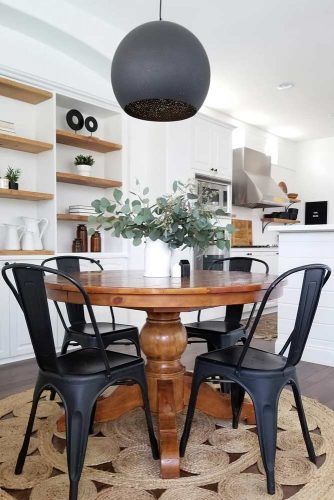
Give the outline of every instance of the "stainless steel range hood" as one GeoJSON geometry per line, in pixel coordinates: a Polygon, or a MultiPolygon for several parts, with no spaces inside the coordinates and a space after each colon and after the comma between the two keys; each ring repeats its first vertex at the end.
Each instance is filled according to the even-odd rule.
{"type": "Polygon", "coordinates": [[[233,205],[251,208],[285,207],[289,204],[289,200],[276,183],[271,176],[271,158],[262,153],[249,148],[238,148],[233,151],[233,172],[232,197],[233,205]]]}

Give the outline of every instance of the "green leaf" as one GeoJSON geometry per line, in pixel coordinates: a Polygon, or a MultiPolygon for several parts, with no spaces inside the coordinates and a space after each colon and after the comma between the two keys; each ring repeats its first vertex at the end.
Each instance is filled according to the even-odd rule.
{"type": "Polygon", "coordinates": [[[216,246],[221,250],[224,250],[226,247],[225,243],[227,243],[223,240],[219,240],[216,242],[216,246]]]}
{"type": "Polygon", "coordinates": [[[235,228],[232,224],[227,224],[226,227],[226,231],[230,233],[234,233],[236,229],[235,228]]]}
{"type": "Polygon", "coordinates": [[[145,198],[142,200],[143,204],[148,204],[149,203],[149,199],[147,198],[145,198]]]}
{"type": "Polygon", "coordinates": [[[133,244],[134,246],[138,246],[142,243],[142,239],[139,237],[138,239],[137,237],[133,239],[133,244]]]}
{"type": "Polygon", "coordinates": [[[110,201],[105,197],[103,197],[100,201],[100,203],[101,209],[105,210],[110,204],[110,201]]]}
{"type": "Polygon", "coordinates": [[[143,194],[144,196],[148,194],[149,192],[149,188],[147,187],[146,186],[143,190],[143,194]]]}
{"type": "Polygon", "coordinates": [[[149,233],[149,238],[153,241],[155,241],[159,239],[161,235],[161,231],[159,229],[155,228],[154,230],[149,233]]]}
{"type": "Polygon", "coordinates": [[[177,191],[178,187],[178,182],[176,179],[173,183],[173,192],[175,193],[177,191]]]}
{"type": "Polygon", "coordinates": [[[96,222],[96,216],[90,215],[88,218],[88,224],[95,224],[96,222]]]}
{"type": "Polygon", "coordinates": [[[187,197],[189,200],[193,200],[198,198],[198,195],[193,193],[187,193],[187,197]]]}
{"type": "Polygon", "coordinates": [[[100,200],[97,199],[95,200],[91,203],[91,205],[95,210],[98,214],[101,210],[100,209],[100,200]]]}
{"type": "Polygon", "coordinates": [[[106,210],[107,211],[110,213],[113,213],[114,212],[116,208],[116,204],[112,204],[114,205],[109,205],[106,210]]]}
{"type": "Polygon", "coordinates": [[[167,202],[166,198],[162,197],[158,197],[160,198],[156,198],[158,199],[156,200],[158,204],[162,207],[166,207],[167,203],[167,202]]]}
{"type": "Polygon", "coordinates": [[[115,188],[113,192],[113,195],[116,202],[119,203],[123,195],[122,191],[116,188],[115,188]]]}
{"type": "Polygon", "coordinates": [[[136,182],[135,180],[137,187],[140,183],[139,181],[138,178],[136,178],[136,182]]]}
{"type": "Polygon", "coordinates": [[[88,231],[88,235],[90,235],[94,234],[95,230],[95,228],[89,228],[88,231]]]}
{"type": "Polygon", "coordinates": [[[141,202],[138,200],[133,200],[132,203],[132,207],[139,206],[141,206],[141,202]]]}
{"type": "Polygon", "coordinates": [[[223,216],[225,215],[225,211],[221,209],[217,209],[215,212],[215,215],[218,216],[223,216]]]}

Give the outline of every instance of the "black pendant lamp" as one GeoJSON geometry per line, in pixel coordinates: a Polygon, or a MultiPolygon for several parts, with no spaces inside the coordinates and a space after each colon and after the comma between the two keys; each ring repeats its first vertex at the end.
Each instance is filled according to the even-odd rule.
{"type": "Polygon", "coordinates": [[[126,113],[131,116],[142,120],[168,122],[186,119],[195,115],[205,100],[210,85],[210,64],[206,53],[200,41],[189,30],[178,24],[161,20],[161,0],[159,21],[149,22],[139,26],[130,32],[120,43],[115,53],[112,64],[111,73],[112,87],[117,100],[126,113]]]}

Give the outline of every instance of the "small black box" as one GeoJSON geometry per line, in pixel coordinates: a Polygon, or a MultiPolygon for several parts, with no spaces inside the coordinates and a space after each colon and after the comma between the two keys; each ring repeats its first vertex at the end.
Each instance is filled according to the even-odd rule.
{"type": "Polygon", "coordinates": [[[318,202],[305,202],[305,225],[320,224],[327,224],[327,215],[328,201],[322,201],[318,202]]]}
{"type": "Polygon", "coordinates": [[[190,262],[187,260],[180,260],[179,265],[180,263],[181,269],[181,277],[190,277],[190,262]]]}

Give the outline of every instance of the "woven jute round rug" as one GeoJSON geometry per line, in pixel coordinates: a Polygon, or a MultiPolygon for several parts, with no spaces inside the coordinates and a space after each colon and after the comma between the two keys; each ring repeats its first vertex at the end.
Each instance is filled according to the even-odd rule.
{"type": "MultiPolygon", "coordinates": [[[[42,482],[32,489],[30,500],[67,500],[69,493],[69,484],[68,475],[63,474],[49,478],[42,482]]],[[[97,490],[95,484],[91,481],[85,478],[80,481],[79,487],[78,500],[90,500],[96,498],[97,494],[97,490]]]]}
{"type": "MultiPolygon", "coordinates": [[[[159,462],[153,460],[148,442],[145,418],[142,409],[133,410],[115,421],[95,426],[94,435],[89,437],[87,453],[80,488],[79,500],[214,500],[278,500],[289,498],[296,500],[332,500],[334,496],[334,412],[313,400],[304,397],[304,406],[317,457],[317,466],[308,461],[292,393],[286,389],[282,394],[279,409],[279,424],[277,444],[276,475],[276,494],[270,497],[266,490],[266,481],[261,460],[255,426],[241,426],[236,430],[232,429],[230,420],[216,421],[199,412],[195,413],[194,424],[185,456],[180,463],[181,477],[177,479],[160,479],[159,462]]],[[[68,485],[65,435],[57,432],[56,423],[63,410],[59,400],[51,401],[47,392],[37,415],[32,441],[22,475],[15,475],[15,463],[24,435],[33,393],[31,390],[0,400],[0,463],[0,500],[68,500],[68,485]]],[[[177,417],[178,434],[182,433],[185,417],[184,412],[177,417]]]]}

